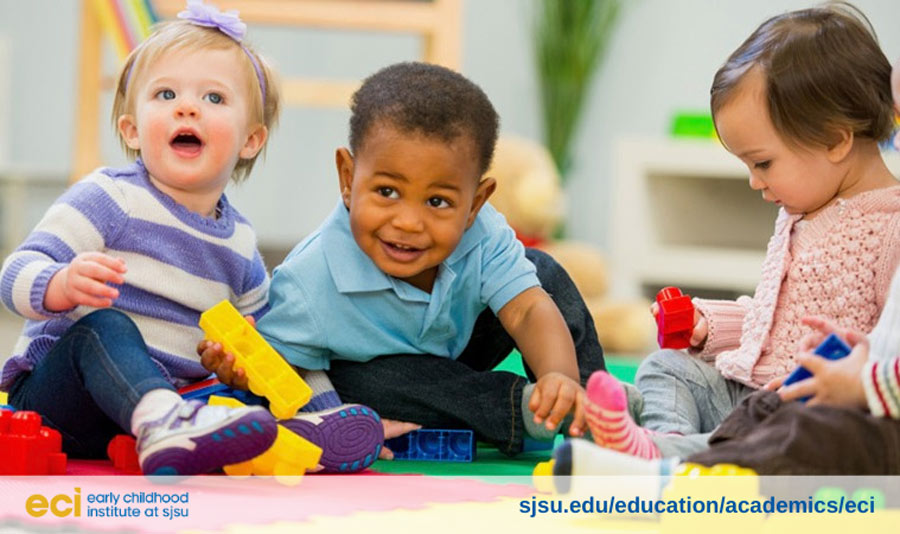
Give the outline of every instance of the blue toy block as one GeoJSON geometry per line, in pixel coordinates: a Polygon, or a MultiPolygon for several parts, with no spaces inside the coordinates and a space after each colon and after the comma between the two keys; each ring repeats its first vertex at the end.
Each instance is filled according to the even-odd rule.
{"type": "Polygon", "coordinates": [[[248,391],[236,390],[229,387],[221,383],[215,377],[181,388],[177,391],[184,400],[198,400],[204,402],[208,402],[209,398],[214,395],[221,397],[234,398],[246,405],[262,405],[266,406],[266,402],[265,398],[257,396],[248,391]]]}
{"type": "Polygon", "coordinates": [[[471,462],[475,458],[476,448],[473,431],[469,430],[455,430],[421,429],[406,434],[402,436],[385,441],[385,446],[393,452],[395,460],[442,461],[453,462],[471,462]]]}
{"type": "Polygon", "coordinates": [[[206,402],[211,395],[223,395],[223,393],[230,389],[227,385],[216,382],[203,387],[184,391],[185,387],[178,391],[184,400],[198,400],[206,402]]]}
{"type": "MultiPolygon", "coordinates": [[[[814,353],[830,360],[837,360],[846,356],[851,352],[851,348],[835,334],[830,334],[814,351],[814,353]]],[[[788,377],[783,383],[783,387],[795,383],[809,378],[813,375],[802,366],[798,366],[788,377]]],[[[797,399],[803,403],[809,400],[810,396],[797,399]]]]}
{"type": "Polygon", "coordinates": [[[16,410],[13,406],[5,404],[1,404],[3,405],[0,405],[0,409],[12,411],[16,411],[16,410]]]}

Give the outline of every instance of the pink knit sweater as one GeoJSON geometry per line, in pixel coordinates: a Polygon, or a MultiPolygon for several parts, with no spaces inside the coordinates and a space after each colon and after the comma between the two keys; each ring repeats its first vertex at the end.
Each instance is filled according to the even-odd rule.
{"type": "Polygon", "coordinates": [[[804,316],[822,316],[848,328],[870,333],[880,316],[892,277],[900,259],[900,185],[859,194],[847,200],[842,199],[820,212],[814,219],[796,224],[800,218],[781,211],[776,221],[774,234],[769,242],[760,280],[753,298],[744,296],[735,301],[694,299],[695,304],[708,321],[709,335],[703,348],[696,355],[712,362],[723,376],[753,387],[760,387],[770,380],[788,373],[795,367],[794,360],[798,341],[811,330],[800,323],[804,316]]]}

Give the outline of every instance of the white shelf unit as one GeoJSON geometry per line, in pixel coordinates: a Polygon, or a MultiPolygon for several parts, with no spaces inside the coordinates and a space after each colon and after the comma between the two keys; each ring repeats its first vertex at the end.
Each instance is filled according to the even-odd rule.
{"type": "MultiPolygon", "coordinates": [[[[748,187],[748,169],[717,142],[704,140],[624,139],[617,143],[612,193],[612,277],[615,293],[624,297],[640,297],[647,289],[669,285],[751,295],[758,282],[768,240],[774,228],[777,208],[761,199],[760,193],[748,187]]],[[[885,157],[895,177],[900,171],[900,157],[893,152],[885,157]]]]}

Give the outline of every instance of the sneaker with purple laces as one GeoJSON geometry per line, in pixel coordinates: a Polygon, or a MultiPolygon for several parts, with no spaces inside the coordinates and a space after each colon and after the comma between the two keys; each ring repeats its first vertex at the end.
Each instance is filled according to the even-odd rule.
{"type": "Polygon", "coordinates": [[[374,410],[365,406],[356,404],[345,404],[335,408],[314,412],[298,412],[294,418],[279,421],[280,424],[321,448],[323,452],[319,461],[323,472],[338,473],[352,473],[365,469],[377,459],[384,440],[384,431],[380,418],[374,410]]]}
{"type": "Polygon", "coordinates": [[[274,442],[277,432],[277,422],[266,409],[259,406],[236,408],[221,406],[209,406],[201,402],[188,400],[176,405],[162,418],[142,424],[138,429],[137,450],[142,471],[145,475],[172,476],[206,473],[224,466],[249,460],[266,451],[274,442]]]}

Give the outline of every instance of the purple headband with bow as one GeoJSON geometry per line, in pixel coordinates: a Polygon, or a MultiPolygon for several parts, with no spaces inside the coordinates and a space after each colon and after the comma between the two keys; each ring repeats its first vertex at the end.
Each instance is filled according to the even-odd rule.
{"type": "Polygon", "coordinates": [[[247,27],[245,23],[240,20],[238,10],[230,10],[226,12],[222,12],[214,6],[206,4],[201,0],[187,0],[187,8],[179,13],[177,17],[198,26],[209,27],[217,29],[238,43],[250,60],[255,70],[261,91],[263,107],[265,105],[267,88],[263,72],[256,58],[242,43],[247,27]]]}
{"type": "MultiPolygon", "coordinates": [[[[187,9],[177,14],[177,18],[186,20],[194,25],[215,28],[237,42],[250,60],[255,70],[261,91],[263,107],[265,106],[267,92],[267,88],[263,72],[256,58],[242,43],[243,38],[246,32],[246,24],[241,21],[236,10],[231,10],[224,13],[220,12],[215,6],[203,4],[202,0],[187,0],[187,9]]],[[[130,67],[125,77],[125,86],[127,86],[131,71],[130,67]]]]}

